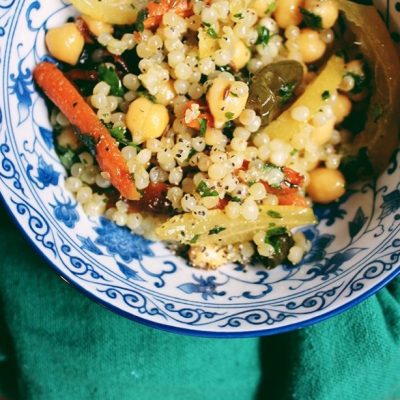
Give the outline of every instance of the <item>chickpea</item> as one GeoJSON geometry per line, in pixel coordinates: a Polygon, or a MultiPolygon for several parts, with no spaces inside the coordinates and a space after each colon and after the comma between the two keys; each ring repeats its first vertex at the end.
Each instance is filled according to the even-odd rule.
{"type": "Polygon", "coordinates": [[[303,6],[303,0],[278,0],[277,3],[277,7],[274,14],[275,19],[277,23],[280,28],[287,28],[288,26],[295,25],[295,26],[299,25],[302,20],[302,16],[299,7],[303,6]]]}
{"type": "Polygon", "coordinates": [[[336,101],[332,104],[333,111],[336,119],[335,123],[338,124],[342,122],[344,118],[350,114],[352,106],[352,104],[350,100],[347,96],[342,94],[338,94],[336,101]]]}
{"type": "Polygon", "coordinates": [[[335,117],[331,117],[324,125],[317,127],[315,127],[312,133],[312,141],[318,145],[322,145],[328,142],[332,136],[332,132],[334,128],[335,121],[335,117]]]}
{"type": "Polygon", "coordinates": [[[338,8],[335,2],[331,0],[306,0],[304,7],[306,9],[317,16],[321,17],[322,28],[327,29],[331,28],[335,23],[338,17],[339,13],[338,8]]]}
{"type": "Polygon", "coordinates": [[[207,93],[207,101],[214,119],[214,124],[216,128],[222,128],[225,123],[229,120],[233,120],[239,116],[245,107],[248,96],[248,87],[244,82],[232,81],[221,78],[216,78],[212,83],[212,85],[207,93]]]}
{"type": "Polygon", "coordinates": [[[114,30],[113,26],[111,24],[101,21],[94,19],[91,17],[87,15],[82,15],[81,17],[86,24],[91,33],[97,37],[101,35],[102,33],[113,34],[114,30]]]}
{"type": "Polygon", "coordinates": [[[250,59],[251,55],[251,52],[247,46],[240,40],[239,40],[234,44],[233,51],[233,56],[230,64],[233,69],[237,71],[241,69],[247,64],[250,59]]]}
{"type": "Polygon", "coordinates": [[[340,171],[321,167],[315,169],[309,173],[310,177],[310,182],[306,189],[307,193],[311,198],[314,202],[325,204],[336,200],[345,193],[345,179],[340,171]]]}
{"type": "Polygon", "coordinates": [[[326,49],[326,44],[322,41],[318,32],[307,28],[301,30],[298,41],[300,52],[305,63],[310,63],[315,61],[322,57],[326,49]]]}
{"type": "Polygon", "coordinates": [[[71,127],[67,127],[63,129],[57,137],[57,141],[59,146],[66,148],[70,148],[71,150],[75,150],[79,148],[80,146],[80,142],[77,135],[76,135],[71,127]]]}
{"type": "Polygon", "coordinates": [[[126,124],[128,128],[132,133],[133,139],[136,143],[141,143],[150,138],[155,138],[160,137],[168,125],[169,119],[167,108],[163,105],[154,103],[144,97],[140,97],[129,105],[128,111],[126,115],[126,124]]]}
{"type": "Polygon", "coordinates": [[[47,47],[52,56],[59,60],[67,63],[73,65],[77,63],[84,47],[84,38],[74,23],[67,23],[59,27],[50,29],[47,33],[45,39],[47,47]]]}

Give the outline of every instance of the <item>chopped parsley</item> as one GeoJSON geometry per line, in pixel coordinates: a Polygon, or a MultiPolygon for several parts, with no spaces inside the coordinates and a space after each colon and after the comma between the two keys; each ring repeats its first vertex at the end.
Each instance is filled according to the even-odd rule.
{"type": "Polygon", "coordinates": [[[299,151],[299,150],[295,148],[290,152],[290,156],[292,156],[296,155],[299,151]]]}
{"type": "Polygon", "coordinates": [[[242,13],[238,13],[234,15],[235,18],[240,19],[244,19],[244,18],[242,13]]]}
{"type": "Polygon", "coordinates": [[[196,190],[200,195],[202,197],[216,197],[219,195],[217,191],[208,187],[208,186],[205,181],[201,181],[198,185],[196,189],[196,190]]]}
{"type": "Polygon", "coordinates": [[[201,235],[197,234],[196,235],[195,234],[189,242],[191,244],[192,244],[196,243],[200,236],[201,235]]]}
{"type": "Polygon", "coordinates": [[[136,20],[134,26],[134,31],[143,32],[144,30],[144,23],[147,18],[149,13],[147,9],[143,9],[138,12],[136,20]]]}
{"type": "Polygon", "coordinates": [[[270,40],[273,35],[271,35],[269,30],[265,26],[261,26],[261,25],[257,27],[257,31],[258,35],[257,39],[255,43],[257,45],[261,44],[264,46],[268,45],[268,44],[270,40]]]}
{"type": "Polygon", "coordinates": [[[241,201],[241,199],[237,196],[228,196],[230,197],[229,200],[233,202],[237,202],[240,203],[241,201]]]}
{"type": "Polygon", "coordinates": [[[207,23],[203,23],[206,28],[206,32],[210,37],[214,39],[218,39],[219,37],[219,36],[215,30],[211,25],[207,23]]]}
{"type": "Polygon", "coordinates": [[[275,1],[273,1],[267,8],[265,12],[266,15],[271,13],[275,11],[277,7],[277,2],[275,1]]]}
{"type": "Polygon", "coordinates": [[[120,143],[126,145],[128,144],[128,141],[126,137],[126,128],[122,127],[116,127],[112,128],[109,128],[109,131],[112,137],[118,141],[120,143]]]}
{"type": "Polygon", "coordinates": [[[203,119],[199,120],[200,129],[199,131],[199,135],[202,137],[204,137],[205,133],[207,129],[207,121],[208,123],[207,119],[203,119]]]}
{"type": "Polygon", "coordinates": [[[153,102],[156,102],[156,100],[155,96],[151,95],[146,88],[142,87],[140,87],[136,92],[139,96],[144,97],[153,102]]]}
{"type": "Polygon", "coordinates": [[[230,112],[226,112],[225,115],[225,116],[228,120],[232,120],[234,117],[234,113],[230,112]]]}
{"type": "Polygon", "coordinates": [[[124,95],[124,90],[121,82],[114,68],[110,67],[108,67],[104,64],[101,64],[98,69],[98,76],[100,81],[105,81],[110,87],[110,93],[113,95],[118,96],[120,97],[124,95]]]}
{"type": "Polygon", "coordinates": [[[328,100],[330,96],[330,92],[327,90],[326,89],[323,93],[322,91],[321,98],[324,100],[328,100]]]}
{"type": "Polygon", "coordinates": [[[267,213],[267,215],[271,217],[271,218],[275,218],[279,219],[283,217],[282,216],[279,212],[272,210],[268,210],[267,213]]]}
{"type": "Polygon", "coordinates": [[[216,226],[209,231],[209,235],[217,234],[225,230],[226,230],[226,228],[221,226],[216,226]]]}
{"type": "Polygon", "coordinates": [[[271,245],[274,249],[274,253],[279,255],[282,251],[281,246],[281,242],[280,238],[288,233],[286,228],[282,226],[277,226],[279,227],[273,227],[267,230],[266,233],[264,240],[265,243],[271,245]]]}
{"type": "Polygon", "coordinates": [[[187,159],[184,161],[189,161],[193,155],[197,153],[197,151],[192,147],[189,152],[187,159]]]}
{"type": "Polygon", "coordinates": [[[76,159],[76,153],[70,149],[58,146],[56,149],[60,160],[64,167],[69,170],[74,163],[76,159]]]}
{"type": "Polygon", "coordinates": [[[322,20],[321,16],[317,15],[302,7],[299,7],[301,13],[303,17],[303,21],[305,25],[313,29],[320,30],[322,29],[322,20]]]}
{"type": "Polygon", "coordinates": [[[283,105],[287,104],[290,101],[294,94],[294,91],[296,87],[296,82],[291,82],[283,84],[279,90],[279,95],[281,98],[280,102],[283,105]]]}

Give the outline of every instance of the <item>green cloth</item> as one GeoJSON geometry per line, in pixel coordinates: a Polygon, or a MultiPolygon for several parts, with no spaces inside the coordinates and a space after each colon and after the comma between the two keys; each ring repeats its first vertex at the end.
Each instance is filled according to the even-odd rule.
{"type": "Polygon", "coordinates": [[[132,400],[236,400],[283,400],[287,399],[312,400],[400,400],[400,284],[399,280],[358,306],[332,319],[302,330],[260,339],[210,339],[182,336],[149,328],[117,316],[91,301],[61,280],[33,251],[0,206],[0,359],[0,394],[9,399],[32,400],[132,400]]]}

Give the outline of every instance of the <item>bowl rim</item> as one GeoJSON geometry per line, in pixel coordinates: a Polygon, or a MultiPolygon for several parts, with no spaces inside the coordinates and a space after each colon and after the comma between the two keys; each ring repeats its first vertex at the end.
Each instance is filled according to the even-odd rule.
{"type": "Polygon", "coordinates": [[[112,312],[129,320],[140,323],[144,325],[171,333],[198,337],[228,339],[251,338],[268,336],[296,330],[310,326],[328,319],[342,313],[364,301],[376,293],[399,275],[400,275],[400,263],[398,268],[394,268],[392,272],[369,289],[350,301],[334,309],[306,320],[279,327],[254,331],[230,332],[225,332],[207,331],[178,327],[151,321],[132,314],[125,311],[113,304],[105,301],[95,295],[81,285],[69,278],[55,262],[47,256],[33,240],[24,229],[22,224],[13,213],[9,205],[4,196],[0,190],[0,198],[4,207],[11,219],[22,233],[27,242],[36,253],[44,260],[61,279],[72,286],[91,300],[112,312]]]}

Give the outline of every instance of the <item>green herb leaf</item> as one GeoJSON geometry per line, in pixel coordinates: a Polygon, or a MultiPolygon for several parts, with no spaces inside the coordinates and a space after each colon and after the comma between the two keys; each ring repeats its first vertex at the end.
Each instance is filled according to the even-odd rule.
{"type": "Polygon", "coordinates": [[[226,228],[221,226],[216,226],[209,231],[209,235],[217,234],[225,230],[226,230],[226,228]]]}
{"type": "Polygon", "coordinates": [[[290,152],[290,156],[292,156],[296,155],[299,151],[299,150],[295,148],[290,152]]]}
{"type": "Polygon", "coordinates": [[[287,228],[283,226],[279,226],[275,227],[268,229],[266,233],[266,237],[271,238],[269,237],[275,236],[282,235],[287,233],[287,228]]]}
{"type": "Polygon", "coordinates": [[[266,15],[272,13],[276,10],[277,6],[277,2],[275,1],[270,4],[269,5],[265,12],[266,15]]]}
{"type": "Polygon", "coordinates": [[[235,196],[230,196],[229,200],[233,202],[241,202],[241,199],[239,197],[235,196]]]}
{"type": "Polygon", "coordinates": [[[257,31],[258,35],[257,39],[255,43],[256,45],[261,44],[264,46],[268,45],[269,42],[273,35],[271,35],[269,30],[265,26],[261,26],[261,25],[257,27],[257,31]]]}
{"type": "Polygon", "coordinates": [[[92,155],[95,155],[96,153],[96,144],[95,139],[91,136],[87,134],[83,134],[79,132],[78,133],[79,138],[83,143],[84,145],[92,155]]]}
{"type": "Polygon", "coordinates": [[[278,218],[278,219],[282,218],[282,215],[280,213],[273,210],[268,210],[266,214],[272,218],[278,218]]]}
{"type": "Polygon", "coordinates": [[[234,117],[234,113],[230,112],[226,112],[225,115],[225,116],[228,120],[232,120],[234,117]]]}
{"type": "Polygon", "coordinates": [[[222,128],[223,133],[227,138],[232,139],[234,130],[236,128],[235,123],[231,120],[228,121],[227,120],[223,126],[223,130],[222,128]]]}
{"type": "Polygon", "coordinates": [[[62,148],[57,148],[57,152],[59,156],[59,158],[64,167],[68,170],[69,170],[74,163],[76,159],[76,153],[70,149],[62,148]]]}
{"type": "Polygon", "coordinates": [[[189,242],[191,244],[195,244],[199,238],[200,236],[201,235],[197,234],[196,235],[195,234],[189,242]]]}
{"type": "Polygon", "coordinates": [[[324,101],[329,99],[330,95],[330,92],[327,90],[325,90],[321,95],[321,97],[324,101]]]}
{"type": "Polygon", "coordinates": [[[205,181],[201,181],[198,185],[196,189],[196,190],[200,195],[202,197],[216,197],[219,195],[217,191],[209,188],[205,181]]]}
{"type": "Polygon", "coordinates": [[[110,87],[110,93],[113,95],[118,96],[120,97],[124,95],[124,90],[121,82],[114,68],[101,64],[98,69],[98,74],[100,82],[101,81],[105,81],[110,87]]]}
{"type": "Polygon", "coordinates": [[[138,12],[136,20],[134,25],[134,29],[132,30],[142,32],[144,31],[144,21],[147,19],[148,15],[149,14],[147,9],[143,9],[138,12]]]}
{"type": "Polygon", "coordinates": [[[192,147],[190,151],[189,152],[187,159],[184,161],[189,161],[193,155],[197,153],[197,151],[192,147]]]}
{"type": "Polygon", "coordinates": [[[288,82],[290,83],[283,84],[279,90],[279,95],[281,98],[281,104],[284,105],[288,103],[290,101],[294,94],[294,91],[296,87],[296,82],[288,82]]]}
{"type": "Polygon", "coordinates": [[[122,127],[116,127],[112,128],[109,128],[109,131],[112,137],[114,138],[120,143],[124,145],[128,145],[129,142],[126,137],[126,128],[122,127]]]}
{"type": "Polygon", "coordinates": [[[156,101],[156,100],[155,96],[151,95],[146,88],[142,87],[141,87],[135,92],[139,95],[138,96],[147,98],[149,100],[155,103],[156,101]]]}
{"type": "Polygon", "coordinates": [[[303,22],[309,27],[313,29],[320,30],[322,29],[322,20],[321,16],[315,14],[304,8],[300,7],[299,8],[301,13],[303,17],[303,22]]]}
{"type": "Polygon", "coordinates": [[[287,230],[286,228],[282,226],[277,226],[279,227],[273,227],[267,230],[264,240],[265,243],[270,245],[273,246],[275,254],[280,254],[281,252],[281,241],[279,240],[283,235],[287,235],[287,230]]]}
{"type": "Polygon", "coordinates": [[[205,133],[207,129],[207,121],[208,123],[207,119],[202,119],[200,120],[199,121],[200,128],[199,135],[202,137],[204,137],[205,133]]]}
{"type": "Polygon", "coordinates": [[[240,19],[244,19],[243,15],[241,14],[243,13],[238,13],[234,15],[235,18],[240,19]]]}
{"type": "Polygon", "coordinates": [[[206,29],[208,30],[206,31],[208,35],[214,39],[218,39],[219,37],[219,36],[215,30],[213,29],[215,28],[210,27],[206,29]]]}

